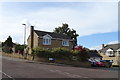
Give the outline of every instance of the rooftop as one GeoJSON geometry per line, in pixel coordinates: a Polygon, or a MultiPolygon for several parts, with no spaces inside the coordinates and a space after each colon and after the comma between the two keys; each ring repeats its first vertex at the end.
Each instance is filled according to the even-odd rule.
{"type": "Polygon", "coordinates": [[[39,36],[43,36],[49,34],[52,38],[61,39],[67,39],[72,40],[71,37],[65,34],[63,34],[51,32],[42,31],[38,30],[34,30],[37,35],[39,36]]]}
{"type": "Polygon", "coordinates": [[[105,52],[107,51],[105,50],[111,49],[115,51],[117,51],[120,47],[120,43],[116,44],[110,44],[106,45],[103,49],[99,50],[104,53],[105,52]]]}

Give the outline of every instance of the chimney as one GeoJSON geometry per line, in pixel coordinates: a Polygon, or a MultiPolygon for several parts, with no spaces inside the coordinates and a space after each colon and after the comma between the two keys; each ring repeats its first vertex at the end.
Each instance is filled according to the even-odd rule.
{"type": "Polygon", "coordinates": [[[31,50],[33,48],[34,42],[34,26],[31,26],[30,29],[31,41],[31,50]]]}
{"type": "Polygon", "coordinates": [[[102,45],[102,49],[105,47],[103,43],[102,45]]]}

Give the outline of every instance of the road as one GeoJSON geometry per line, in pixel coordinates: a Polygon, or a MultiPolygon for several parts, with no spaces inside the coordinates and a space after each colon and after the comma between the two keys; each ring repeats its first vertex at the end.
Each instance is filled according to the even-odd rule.
{"type": "Polygon", "coordinates": [[[11,58],[7,57],[2,57],[2,71],[1,71],[3,79],[4,78],[13,78],[11,79],[18,78],[118,78],[118,71],[114,70],[103,70],[99,69],[85,68],[76,67],[64,66],[50,65],[46,64],[42,64],[30,62],[26,60],[20,59],[11,58]]]}

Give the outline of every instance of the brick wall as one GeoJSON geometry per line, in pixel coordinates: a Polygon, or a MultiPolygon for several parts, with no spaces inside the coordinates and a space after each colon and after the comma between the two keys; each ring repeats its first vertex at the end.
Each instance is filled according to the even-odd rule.
{"type": "MultiPolygon", "coordinates": [[[[40,47],[49,48],[53,48],[64,47],[62,48],[72,49],[73,43],[73,41],[69,41],[69,46],[62,46],[62,40],[58,40],[54,39],[51,40],[51,45],[43,45],[43,39],[38,37],[38,36],[34,31],[34,36],[33,40],[34,38],[33,42],[34,40],[33,44],[33,48],[40,46],[40,47]]],[[[31,36],[29,36],[28,41],[28,49],[29,47],[28,53],[31,54],[31,50],[32,50],[30,46],[31,46],[31,36]]]]}
{"type": "Polygon", "coordinates": [[[69,41],[69,46],[62,46],[62,40],[58,40],[54,39],[51,40],[51,45],[43,45],[43,39],[41,38],[40,37],[38,41],[39,41],[38,45],[39,43],[39,46],[46,48],[56,48],[60,47],[70,49],[72,49],[73,43],[73,41],[69,41]]]}

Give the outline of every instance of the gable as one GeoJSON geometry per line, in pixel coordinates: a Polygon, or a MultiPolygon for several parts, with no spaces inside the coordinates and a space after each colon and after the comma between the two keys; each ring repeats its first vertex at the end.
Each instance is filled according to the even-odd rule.
{"type": "Polygon", "coordinates": [[[119,48],[120,44],[112,44],[110,45],[106,45],[103,49],[99,50],[103,53],[105,53],[108,49],[112,49],[113,51],[117,51],[120,47],[119,48]]]}
{"type": "Polygon", "coordinates": [[[113,51],[113,49],[109,48],[109,49],[105,51],[113,51]]]}
{"type": "Polygon", "coordinates": [[[48,34],[47,34],[42,37],[44,38],[53,38],[48,34]]]}
{"type": "Polygon", "coordinates": [[[120,51],[120,47],[119,49],[116,51],[120,51]]]}

